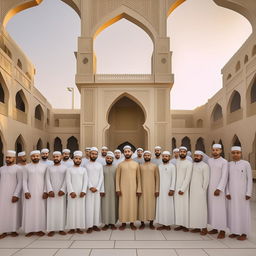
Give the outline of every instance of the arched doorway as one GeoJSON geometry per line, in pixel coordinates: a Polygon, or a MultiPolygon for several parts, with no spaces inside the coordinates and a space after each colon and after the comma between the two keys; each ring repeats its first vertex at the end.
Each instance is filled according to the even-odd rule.
{"type": "Polygon", "coordinates": [[[195,148],[196,150],[200,150],[204,152],[205,153],[206,152],[205,149],[204,139],[201,137],[199,137],[196,142],[195,148]]]}
{"type": "Polygon", "coordinates": [[[143,126],[145,122],[145,114],[142,108],[132,99],[128,96],[125,95],[116,101],[112,106],[109,112],[108,117],[108,122],[110,126],[106,133],[106,142],[110,149],[113,150],[117,148],[118,146],[122,145],[126,142],[128,142],[136,148],[137,147],[147,148],[148,144],[147,139],[147,133],[143,126]]]}
{"type": "Polygon", "coordinates": [[[56,137],[54,141],[54,151],[62,151],[62,142],[60,138],[58,137],[56,137]]]}
{"type": "Polygon", "coordinates": [[[186,136],[182,139],[181,146],[185,146],[189,152],[190,150],[191,152],[191,142],[189,137],[186,136]]]}
{"type": "Polygon", "coordinates": [[[118,146],[117,149],[121,150],[121,152],[123,152],[123,148],[127,145],[129,145],[132,149],[133,153],[134,152],[136,151],[136,147],[132,144],[129,142],[127,141],[123,143],[118,146]]]}
{"type": "Polygon", "coordinates": [[[43,143],[40,137],[37,143],[36,148],[38,150],[42,150],[43,146],[43,143]]]}
{"type": "Polygon", "coordinates": [[[67,148],[70,149],[72,156],[73,154],[73,152],[79,149],[79,146],[77,138],[73,137],[75,136],[70,136],[72,137],[68,138],[67,143],[67,148]]]}
{"type": "Polygon", "coordinates": [[[15,147],[16,153],[17,153],[21,152],[25,150],[24,140],[22,136],[23,135],[19,135],[17,139],[16,138],[15,147]]]}

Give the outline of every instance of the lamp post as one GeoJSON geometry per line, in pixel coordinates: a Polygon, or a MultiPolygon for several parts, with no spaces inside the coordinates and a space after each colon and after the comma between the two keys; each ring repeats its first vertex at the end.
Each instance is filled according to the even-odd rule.
{"type": "Polygon", "coordinates": [[[74,109],[74,87],[67,87],[67,90],[72,93],[72,109],[74,109]]]}

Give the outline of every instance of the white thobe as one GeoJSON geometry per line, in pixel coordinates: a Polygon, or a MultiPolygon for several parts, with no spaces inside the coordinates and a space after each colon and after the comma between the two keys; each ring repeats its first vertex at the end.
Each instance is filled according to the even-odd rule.
{"type": "Polygon", "coordinates": [[[157,165],[158,166],[163,163],[162,160],[161,156],[160,158],[154,158],[150,161],[153,163],[157,165]]]}
{"type": "Polygon", "coordinates": [[[121,157],[118,159],[114,158],[113,165],[117,165],[116,166],[123,161],[125,160],[123,159],[125,158],[121,157]]]}
{"type": "Polygon", "coordinates": [[[219,230],[225,230],[227,226],[227,210],[226,205],[225,190],[227,182],[228,176],[228,162],[224,158],[220,157],[217,159],[211,158],[207,161],[210,168],[210,178],[208,192],[208,224],[212,226],[212,228],[219,230]],[[219,196],[214,196],[214,192],[217,188],[221,191],[219,196]]]}
{"type": "Polygon", "coordinates": [[[190,228],[198,228],[202,229],[207,227],[207,190],[209,182],[209,168],[208,164],[207,164],[202,161],[200,162],[194,162],[193,165],[192,176],[190,186],[190,217],[189,222],[190,228]]]}
{"type": "Polygon", "coordinates": [[[178,159],[180,158],[175,159],[177,158],[172,158],[170,161],[172,164],[176,166],[177,159],[178,159]]]}
{"type": "Polygon", "coordinates": [[[23,172],[23,193],[31,193],[31,199],[24,199],[23,207],[23,211],[22,226],[25,233],[36,232],[40,231],[45,230],[46,226],[46,200],[42,198],[44,192],[46,192],[45,176],[47,167],[47,165],[39,163],[35,164],[31,163],[26,165],[23,172]]]}
{"type": "Polygon", "coordinates": [[[65,161],[63,160],[61,160],[61,164],[65,165],[67,168],[72,167],[74,164],[73,160],[69,158],[69,159],[65,161]]]}
{"type": "MultiPolygon", "coordinates": [[[[96,162],[100,163],[102,165],[106,165],[106,162],[105,157],[101,156],[97,156],[99,157],[96,159],[96,162]]],[[[87,164],[88,164],[88,163],[87,162],[87,164]]]]}
{"type": "Polygon", "coordinates": [[[40,159],[40,163],[44,164],[48,166],[52,166],[54,164],[52,160],[47,159],[47,160],[40,159]]]}
{"type": "Polygon", "coordinates": [[[95,161],[95,162],[89,161],[91,162],[87,163],[86,168],[88,176],[88,186],[86,200],[86,228],[90,228],[94,226],[99,226],[101,223],[101,205],[100,192],[104,192],[104,183],[103,168],[102,164],[99,163],[95,161]],[[94,193],[89,189],[93,187],[98,191],[94,193]]]}
{"type": "Polygon", "coordinates": [[[133,159],[133,160],[138,163],[141,164],[143,164],[145,162],[143,157],[139,158],[138,156],[133,159]]]}
{"type": "Polygon", "coordinates": [[[86,193],[87,189],[88,182],[88,178],[86,169],[83,167],[76,167],[75,166],[68,168],[66,171],[66,182],[68,198],[67,207],[67,219],[66,228],[69,229],[84,229],[85,227],[85,197],[80,198],[80,193],[82,192],[86,193]],[[71,198],[70,193],[73,193],[72,192],[76,193],[76,198],[71,198]]]}
{"type": "Polygon", "coordinates": [[[174,165],[170,163],[166,164],[161,164],[158,166],[159,170],[160,183],[159,196],[157,199],[156,210],[156,222],[162,225],[166,225],[166,226],[174,224],[174,201],[173,196],[169,196],[168,194],[170,190],[175,190],[176,173],[176,169],[174,165]]]}
{"type": "Polygon", "coordinates": [[[187,159],[183,160],[179,159],[176,162],[176,168],[177,172],[176,179],[176,185],[174,198],[175,210],[175,224],[178,225],[183,226],[188,228],[189,226],[189,186],[191,178],[192,170],[192,162],[187,159]],[[184,194],[179,196],[178,192],[180,191],[184,192],[184,194]]]}
{"type": "Polygon", "coordinates": [[[237,162],[233,161],[229,163],[229,179],[227,187],[227,194],[231,194],[231,200],[227,200],[228,206],[228,227],[231,233],[240,235],[243,234],[249,235],[251,228],[251,221],[250,200],[245,199],[246,195],[251,197],[252,193],[252,188],[253,184],[252,179],[252,172],[251,168],[250,163],[244,160],[241,160],[237,162]]]}
{"type": "Polygon", "coordinates": [[[47,202],[47,231],[57,231],[64,230],[66,221],[66,195],[61,196],[58,196],[58,192],[62,190],[65,194],[66,192],[66,184],[65,179],[66,171],[67,167],[63,164],[59,164],[61,165],[54,165],[50,167],[47,168],[46,175],[46,181],[47,191],[48,193],[52,191],[54,192],[55,196],[54,198],[50,197],[48,197],[47,202]]]}
{"type": "Polygon", "coordinates": [[[19,229],[21,222],[21,200],[15,203],[12,203],[12,197],[14,196],[19,198],[21,197],[22,181],[22,169],[17,165],[15,164],[10,166],[5,165],[0,168],[0,233],[15,232],[19,229]]]}
{"type": "Polygon", "coordinates": [[[83,159],[82,157],[82,161],[81,166],[84,167],[85,167],[85,165],[91,160],[85,157],[83,159]]]}

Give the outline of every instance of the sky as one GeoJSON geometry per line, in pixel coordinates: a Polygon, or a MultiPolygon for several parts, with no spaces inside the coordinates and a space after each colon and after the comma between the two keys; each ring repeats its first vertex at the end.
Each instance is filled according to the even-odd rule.
{"type": "MultiPolygon", "coordinates": [[[[172,71],[176,77],[171,93],[171,109],[193,109],[207,102],[222,86],[221,69],[246,40],[252,32],[251,24],[242,16],[230,10],[218,6],[211,0],[187,0],[168,17],[168,30],[167,34],[170,39],[171,50],[173,54],[172,61],[172,71]]],[[[7,30],[36,67],[35,85],[55,108],[72,108],[71,93],[65,88],[75,87],[76,61],[74,53],[77,49],[77,39],[80,35],[80,19],[76,12],[60,0],[45,0],[39,6],[26,10],[14,16],[7,25],[7,30]]],[[[97,73],[132,74],[137,73],[146,74],[151,72],[151,58],[153,50],[153,44],[146,32],[127,20],[122,19],[100,33],[95,39],[94,48],[97,58],[97,73]]],[[[80,108],[80,94],[76,88],[75,93],[75,107],[80,108]]]]}

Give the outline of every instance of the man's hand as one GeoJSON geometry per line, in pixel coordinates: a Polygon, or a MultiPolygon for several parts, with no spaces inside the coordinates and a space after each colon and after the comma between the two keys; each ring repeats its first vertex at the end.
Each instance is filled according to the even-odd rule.
{"type": "Polygon", "coordinates": [[[52,191],[51,190],[48,194],[48,196],[54,198],[55,197],[55,193],[52,191]]]}
{"type": "Polygon", "coordinates": [[[87,193],[81,192],[80,195],[81,198],[83,198],[86,194],[87,193]]]}
{"type": "Polygon", "coordinates": [[[168,194],[169,196],[173,196],[174,194],[174,190],[170,190],[168,194]]]}
{"type": "Polygon", "coordinates": [[[155,192],[155,197],[159,197],[159,192],[155,192]]]}
{"type": "Polygon", "coordinates": [[[76,193],[75,192],[71,192],[73,193],[70,193],[71,198],[73,198],[73,199],[77,197],[76,193]]]}
{"type": "Polygon", "coordinates": [[[12,203],[14,203],[18,202],[19,198],[15,196],[13,196],[12,199],[12,203]]]}
{"type": "Polygon", "coordinates": [[[250,196],[246,195],[245,199],[248,200],[252,199],[251,198],[250,196]]]}
{"type": "Polygon", "coordinates": [[[25,192],[25,199],[30,199],[31,198],[31,194],[27,192],[26,194],[25,192]]]}
{"type": "Polygon", "coordinates": [[[105,193],[104,192],[100,192],[100,196],[103,197],[105,196],[105,193]]]}
{"type": "Polygon", "coordinates": [[[226,198],[229,200],[231,200],[231,195],[229,194],[225,196],[227,197],[226,198]]]}
{"type": "Polygon", "coordinates": [[[119,198],[121,195],[121,191],[117,191],[116,194],[119,198]]]}
{"type": "Polygon", "coordinates": [[[97,192],[97,189],[93,187],[92,188],[91,186],[90,191],[94,193],[97,192]]]}
{"type": "Polygon", "coordinates": [[[48,198],[48,194],[45,192],[44,192],[42,197],[43,199],[47,199],[48,198]]]}
{"type": "Polygon", "coordinates": [[[214,193],[214,196],[219,196],[221,191],[218,189],[216,189],[214,193]]]}
{"type": "Polygon", "coordinates": [[[59,198],[60,197],[65,195],[65,193],[64,192],[60,190],[58,193],[59,198]]]}
{"type": "Polygon", "coordinates": [[[141,192],[137,192],[136,194],[139,198],[142,194],[141,192]]]}
{"type": "Polygon", "coordinates": [[[178,192],[179,195],[183,195],[185,193],[181,191],[178,192]]]}

